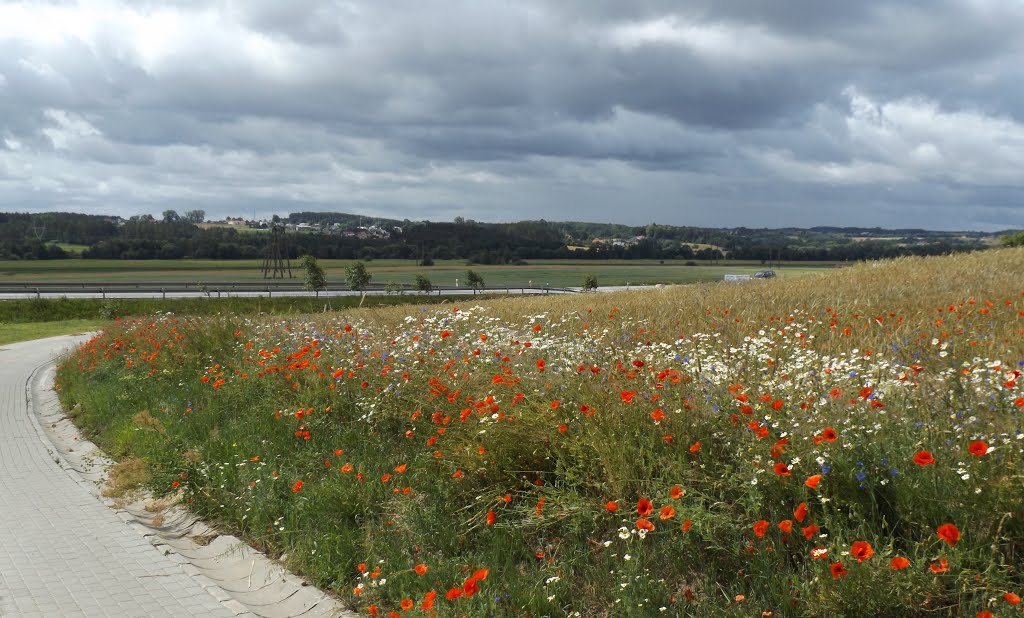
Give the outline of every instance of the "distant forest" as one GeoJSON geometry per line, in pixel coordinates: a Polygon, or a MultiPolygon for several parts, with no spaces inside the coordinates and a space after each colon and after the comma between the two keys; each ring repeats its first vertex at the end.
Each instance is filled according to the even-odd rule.
{"type": "MultiPolygon", "coordinates": [[[[369,259],[398,258],[429,263],[435,259],[459,259],[481,264],[504,264],[536,259],[676,259],[708,261],[726,259],[765,261],[850,261],[912,255],[935,255],[991,248],[1002,235],[1014,233],[946,232],[906,229],[816,227],[807,229],[708,228],[654,224],[640,226],[578,222],[523,221],[511,223],[481,223],[460,218],[450,222],[394,220],[339,213],[299,212],[268,224],[286,226],[286,251],[293,258],[307,254],[320,258],[369,259]]],[[[77,257],[88,259],[224,259],[263,258],[271,238],[267,222],[238,222],[234,225],[205,225],[203,211],[190,211],[181,216],[171,209],[158,218],[146,215],[128,219],[72,213],[0,213],[0,260],[63,259],[77,257]]]]}

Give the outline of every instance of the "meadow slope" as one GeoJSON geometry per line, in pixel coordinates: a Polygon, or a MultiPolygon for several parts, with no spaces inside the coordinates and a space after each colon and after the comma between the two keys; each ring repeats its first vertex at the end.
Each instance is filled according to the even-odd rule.
{"type": "Polygon", "coordinates": [[[628,293],[506,299],[441,306],[375,308],[314,315],[265,317],[160,315],[121,319],[62,364],[57,381],[68,412],[110,452],[146,469],[150,488],[178,498],[225,530],[241,534],[369,615],[508,616],[937,616],[1020,616],[1024,546],[1024,395],[1019,379],[1024,361],[1024,250],[1011,249],[939,258],[905,258],[787,280],[705,284],[628,293]]]}

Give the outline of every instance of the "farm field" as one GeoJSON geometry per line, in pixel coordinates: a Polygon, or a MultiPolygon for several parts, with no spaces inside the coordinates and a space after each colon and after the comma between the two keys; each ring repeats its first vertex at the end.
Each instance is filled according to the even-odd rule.
{"type": "Polygon", "coordinates": [[[907,258],[746,285],[703,284],[607,294],[514,298],[432,306],[399,306],[293,316],[163,315],[119,320],[58,368],[58,392],[74,419],[110,453],[145,471],[151,490],[179,500],[226,532],[237,533],[349,602],[361,615],[514,616],[1017,616],[1024,587],[1024,394],[1020,385],[1024,356],[1024,248],[937,258],[907,258]]]}
{"type": "MultiPolygon", "coordinates": [[[[597,274],[599,285],[607,286],[686,283],[720,281],[725,274],[751,274],[766,267],[754,262],[742,262],[708,265],[687,266],[684,261],[599,261],[535,260],[526,265],[466,265],[464,261],[437,260],[433,267],[424,267],[407,260],[374,260],[365,263],[375,283],[413,283],[417,274],[426,274],[436,287],[455,286],[456,279],[464,279],[467,268],[477,271],[489,287],[525,287],[532,281],[534,286],[568,287],[581,285],[584,275],[591,272],[597,274]]],[[[217,261],[204,260],[41,260],[37,261],[0,261],[0,283],[37,282],[136,281],[157,282],[241,282],[262,280],[262,260],[217,261]]],[[[800,276],[834,268],[835,263],[791,263],[773,268],[783,278],[800,276]]],[[[329,282],[344,282],[346,268],[352,260],[319,260],[329,282]]],[[[295,259],[291,269],[298,279],[303,275],[295,259]]]]}

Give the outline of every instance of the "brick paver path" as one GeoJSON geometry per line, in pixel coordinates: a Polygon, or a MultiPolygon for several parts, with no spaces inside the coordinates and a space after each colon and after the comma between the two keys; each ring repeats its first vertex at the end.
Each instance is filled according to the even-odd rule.
{"type": "Polygon", "coordinates": [[[77,340],[68,336],[0,346],[0,617],[132,617],[181,616],[228,617],[236,615],[145,538],[122,521],[57,464],[49,446],[26,403],[26,386],[32,372],[77,340]]]}

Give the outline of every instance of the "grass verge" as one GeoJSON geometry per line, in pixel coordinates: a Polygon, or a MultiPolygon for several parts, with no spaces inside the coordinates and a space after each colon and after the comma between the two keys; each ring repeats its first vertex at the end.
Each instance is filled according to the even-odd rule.
{"type": "Polygon", "coordinates": [[[648,615],[903,616],[1015,615],[1024,584],[1024,432],[1020,380],[1024,359],[1024,250],[1002,250],[944,258],[894,260],[801,279],[695,286],[619,294],[461,301],[467,305],[383,307],[301,316],[158,316],[123,320],[83,347],[58,370],[58,390],[79,421],[113,456],[144,461],[154,492],[179,497],[198,513],[243,536],[371,615],[432,610],[441,616],[644,616],[648,615]]]}
{"type": "Polygon", "coordinates": [[[90,319],[73,319],[69,320],[18,323],[4,323],[0,320],[0,345],[56,336],[82,333],[99,330],[109,322],[108,320],[90,319]]]}

